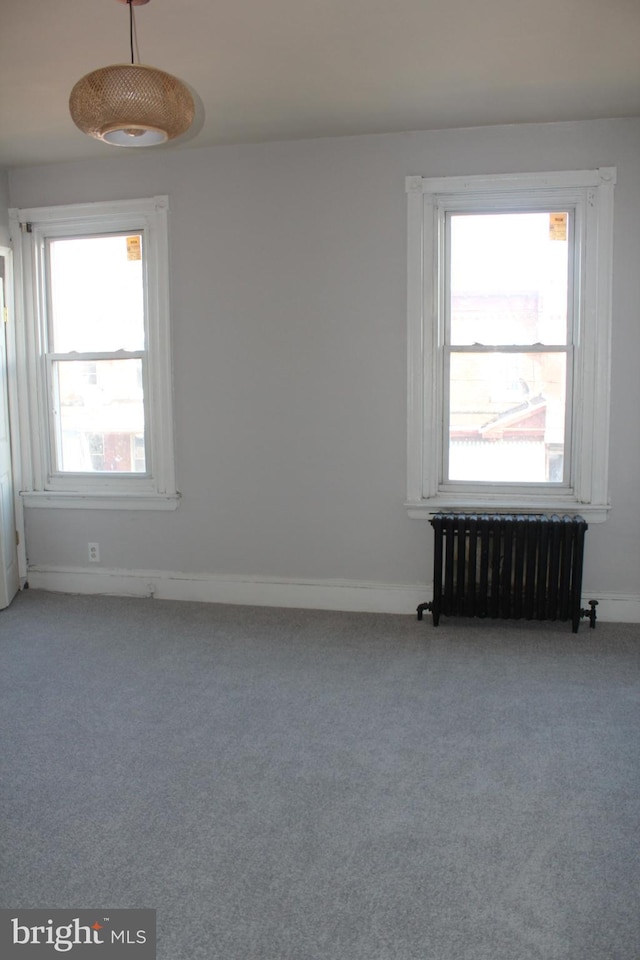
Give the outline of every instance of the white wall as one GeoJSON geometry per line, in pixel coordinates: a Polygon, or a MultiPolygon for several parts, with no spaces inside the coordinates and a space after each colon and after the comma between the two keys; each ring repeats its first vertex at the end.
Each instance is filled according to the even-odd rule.
{"type": "Polygon", "coordinates": [[[0,168],[0,246],[9,246],[9,234],[8,211],[9,202],[8,197],[8,176],[6,170],[0,168]]]}
{"type": "Polygon", "coordinates": [[[617,166],[611,472],[611,519],[588,530],[585,584],[588,594],[640,597],[640,541],[638,411],[640,407],[640,120],[622,120],[486,128],[126,154],[105,150],[105,159],[12,170],[9,176],[9,204],[17,207],[169,194],[178,483],[184,499],[176,513],[124,513],[34,509],[27,511],[27,546],[30,563],[38,568],[87,569],[87,541],[100,542],[102,569],[173,571],[190,574],[397,584],[415,588],[407,600],[409,613],[416,586],[430,581],[431,527],[423,521],[408,519],[405,512],[405,177],[617,166]]]}

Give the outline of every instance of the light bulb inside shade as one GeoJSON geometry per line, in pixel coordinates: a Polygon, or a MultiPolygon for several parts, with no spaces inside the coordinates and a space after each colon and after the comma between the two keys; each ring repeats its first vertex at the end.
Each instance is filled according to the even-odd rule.
{"type": "Polygon", "coordinates": [[[181,81],[163,71],[141,64],[116,64],[93,71],[77,82],[71,92],[69,104],[72,119],[84,133],[110,144],[127,147],[151,146],[179,136],[188,130],[194,118],[195,106],[190,91],[181,81]]]}
{"type": "Polygon", "coordinates": [[[104,132],[100,138],[109,144],[128,147],[138,147],[156,145],[167,141],[168,138],[165,132],[153,128],[131,127],[120,127],[104,132]]]}

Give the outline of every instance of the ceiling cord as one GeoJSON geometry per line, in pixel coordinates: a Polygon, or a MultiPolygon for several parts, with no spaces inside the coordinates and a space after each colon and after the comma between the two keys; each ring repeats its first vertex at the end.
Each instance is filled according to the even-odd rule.
{"type": "Polygon", "coordinates": [[[140,59],[137,34],[137,30],[134,13],[134,6],[131,0],[127,0],[127,4],[129,8],[130,16],[130,48],[131,64],[133,65],[135,62],[140,63],[140,59]],[[134,48],[135,50],[135,58],[134,55],[134,48]]]}

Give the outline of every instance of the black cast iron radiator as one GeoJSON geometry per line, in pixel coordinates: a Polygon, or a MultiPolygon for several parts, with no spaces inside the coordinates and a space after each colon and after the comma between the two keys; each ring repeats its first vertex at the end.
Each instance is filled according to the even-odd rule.
{"type": "Polygon", "coordinates": [[[441,614],[454,616],[572,621],[573,632],[577,632],[581,617],[589,616],[591,628],[595,626],[597,601],[591,599],[589,611],[581,608],[581,595],[584,541],[588,525],[581,516],[458,514],[437,513],[430,520],[434,530],[434,578],[433,601],[418,606],[418,620],[426,609],[432,611],[433,623],[437,627],[441,614]]]}

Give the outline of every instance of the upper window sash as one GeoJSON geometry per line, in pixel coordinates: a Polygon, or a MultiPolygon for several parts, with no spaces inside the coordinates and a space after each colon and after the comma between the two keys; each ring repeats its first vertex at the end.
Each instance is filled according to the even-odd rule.
{"type": "Polygon", "coordinates": [[[613,203],[616,170],[612,167],[595,170],[471,177],[405,178],[408,201],[408,356],[407,507],[411,516],[426,516],[435,510],[463,508],[579,510],[597,520],[605,519],[608,506],[608,451],[613,203]],[[440,269],[446,255],[446,215],[452,212],[501,212],[543,209],[566,209],[568,205],[574,213],[573,239],[575,288],[570,290],[570,313],[575,363],[571,363],[573,407],[570,485],[563,491],[526,485],[467,484],[464,490],[457,484],[443,484],[442,430],[445,392],[444,365],[440,360],[445,339],[446,270],[440,269]]]}
{"type": "Polygon", "coordinates": [[[567,265],[567,318],[564,339],[560,340],[547,339],[536,342],[500,340],[467,344],[453,339],[451,331],[451,287],[452,245],[451,228],[452,214],[537,213],[548,212],[549,203],[542,203],[500,207],[493,201],[472,208],[452,209],[444,199],[438,206],[438,235],[441,240],[438,250],[439,261],[436,270],[442,281],[442,293],[438,302],[439,319],[438,334],[439,343],[457,351],[475,347],[489,350],[493,347],[501,349],[511,347],[521,350],[540,346],[551,347],[568,346],[577,339],[579,332],[579,314],[580,306],[574,281],[582,272],[582,259],[584,248],[584,220],[580,205],[564,203],[564,212],[568,213],[568,248],[572,256],[567,265]]]}

